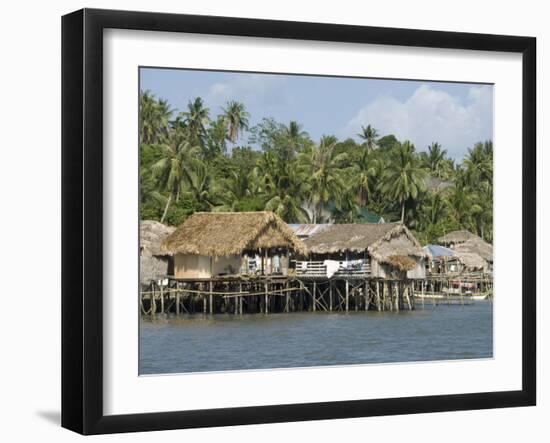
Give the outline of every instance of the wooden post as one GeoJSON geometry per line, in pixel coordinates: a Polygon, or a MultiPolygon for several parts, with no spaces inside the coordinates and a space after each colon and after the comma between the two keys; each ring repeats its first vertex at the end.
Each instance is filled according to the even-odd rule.
{"type": "Polygon", "coordinates": [[[161,310],[161,314],[164,314],[164,300],[163,287],[161,283],[160,288],[160,292],[161,310]]]}
{"type": "Polygon", "coordinates": [[[329,281],[329,311],[333,312],[332,311],[333,309],[333,283],[331,279],[329,281]]]}
{"type": "Polygon", "coordinates": [[[269,307],[268,309],[269,301],[268,288],[268,284],[267,281],[264,285],[265,289],[265,314],[268,314],[269,312],[269,307]]]}
{"type": "Polygon", "coordinates": [[[395,310],[398,311],[400,310],[400,299],[399,282],[395,282],[394,286],[395,288],[395,310]]]}
{"type": "Polygon", "coordinates": [[[377,309],[380,313],[381,310],[380,293],[380,282],[376,281],[376,303],[377,309]]]}
{"type": "MultiPolygon", "coordinates": [[[[243,297],[241,296],[238,297],[239,301],[239,314],[243,314],[243,297]]],[[[242,293],[242,282],[240,282],[239,285],[239,292],[242,293]]]]}
{"type": "Polygon", "coordinates": [[[349,282],[346,278],[345,283],[345,309],[347,313],[349,310],[349,282]]]}
{"type": "Polygon", "coordinates": [[[288,278],[285,282],[285,289],[287,290],[285,296],[285,305],[284,312],[289,312],[289,311],[290,291],[288,291],[289,287],[289,285],[288,278]]]}
{"type": "Polygon", "coordinates": [[[213,312],[213,283],[210,279],[209,286],[209,312],[212,316],[213,312]]]}
{"type": "Polygon", "coordinates": [[[316,281],[313,281],[312,296],[312,309],[314,313],[316,310],[316,281]]]}
{"type": "Polygon", "coordinates": [[[154,284],[152,286],[151,296],[150,294],[150,313],[153,317],[156,312],[155,290],[154,284]]]}
{"type": "Polygon", "coordinates": [[[411,287],[412,286],[408,285],[404,287],[404,293],[405,293],[409,311],[413,310],[412,309],[411,292],[411,287]]]}
{"type": "Polygon", "coordinates": [[[369,296],[370,288],[368,282],[368,280],[365,280],[364,286],[365,296],[365,305],[364,307],[365,311],[369,310],[369,303],[370,305],[369,296]]]}
{"type": "Polygon", "coordinates": [[[422,280],[421,287],[421,295],[422,305],[422,309],[424,309],[424,284],[425,284],[424,280],[422,280]]]}
{"type": "Polygon", "coordinates": [[[179,286],[179,282],[176,282],[176,296],[175,294],[176,302],[176,315],[179,315],[180,313],[180,297],[179,286]]]}

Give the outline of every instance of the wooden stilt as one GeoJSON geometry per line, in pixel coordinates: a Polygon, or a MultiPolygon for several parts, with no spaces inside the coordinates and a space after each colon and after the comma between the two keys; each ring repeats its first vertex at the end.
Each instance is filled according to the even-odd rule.
{"type": "Polygon", "coordinates": [[[289,288],[289,284],[288,280],[286,280],[285,285],[285,289],[287,289],[285,296],[285,305],[284,310],[285,312],[289,312],[289,304],[290,294],[288,290],[289,288]]]}
{"type": "Polygon", "coordinates": [[[350,311],[349,310],[349,283],[346,279],[346,312],[350,311]]]}
{"type": "Polygon", "coordinates": [[[150,310],[151,316],[155,316],[154,315],[156,312],[155,290],[155,288],[154,283],[152,286],[152,290],[150,298],[150,310]]]}
{"type": "Polygon", "coordinates": [[[410,288],[411,288],[409,284],[408,286],[405,286],[404,291],[408,307],[409,311],[412,311],[412,305],[410,293],[411,293],[410,288]]]}
{"type": "Polygon", "coordinates": [[[333,308],[333,284],[332,280],[329,280],[329,311],[332,312],[333,308]]]}
{"type": "Polygon", "coordinates": [[[312,295],[312,311],[315,312],[316,310],[316,281],[313,282],[312,295]]]}
{"type": "Polygon", "coordinates": [[[377,309],[380,313],[381,309],[380,290],[380,284],[378,281],[374,284],[376,284],[376,303],[377,309]]]}
{"type": "Polygon", "coordinates": [[[179,288],[179,282],[176,282],[176,292],[175,296],[176,304],[176,315],[179,315],[180,313],[180,291],[178,290],[179,288]]]}
{"type": "Polygon", "coordinates": [[[422,280],[422,309],[424,309],[424,280],[422,280]]]}
{"type": "Polygon", "coordinates": [[[266,282],[264,286],[265,288],[265,314],[268,314],[269,312],[269,302],[268,287],[268,283],[266,282]]]}
{"type": "Polygon", "coordinates": [[[210,291],[209,298],[209,312],[212,316],[214,310],[213,301],[213,283],[211,280],[209,283],[209,293],[210,291]]]}
{"type": "MultiPolygon", "coordinates": [[[[243,297],[241,296],[238,297],[239,301],[239,314],[243,314],[243,297]]],[[[243,293],[242,288],[242,282],[239,282],[239,292],[243,293]]]]}

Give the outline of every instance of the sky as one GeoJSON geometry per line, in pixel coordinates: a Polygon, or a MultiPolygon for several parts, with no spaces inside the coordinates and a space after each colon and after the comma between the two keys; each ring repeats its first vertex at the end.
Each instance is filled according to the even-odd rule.
{"type": "Polygon", "coordinates": [[[476,142],[492,139],[493,129],[493,86],[481,84],[312,76],[172,69],[140,68],[140,90],[150,90],[158,98],[166,99],[177,112],[186,110],[188,102],[200,95],[210,112],[210,117],[216,117],[229,100],[242,101],[250,115],[250,126],[270,117],[285,124],[294,119],[316,142],[324,135],[334,135],[343,140],[349,137],[359,141],[357,134],[363,125],[372,124],[380,136],[394,134],[400,141],[409,140],[413,142],[418,151],[425,151],[430,143],[439,142],[452,158],[460,160],[476,142]]]}

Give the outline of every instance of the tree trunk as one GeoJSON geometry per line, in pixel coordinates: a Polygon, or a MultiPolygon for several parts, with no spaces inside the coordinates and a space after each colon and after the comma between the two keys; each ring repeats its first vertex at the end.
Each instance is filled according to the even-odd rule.
{"type": "Polygon", "coordinates": [[[162,223],[163,223],[165,218],[167,214],[168,209],[171,202],[172,197],[172,193],[170,193],[164,210],[162,217],[160,221],[162,223]]]}
{"type": "Polygon", "coordinates": [[[404,200],[401,205],[401,224],[404,224],[405,205],[405,204],[404,200]]]}

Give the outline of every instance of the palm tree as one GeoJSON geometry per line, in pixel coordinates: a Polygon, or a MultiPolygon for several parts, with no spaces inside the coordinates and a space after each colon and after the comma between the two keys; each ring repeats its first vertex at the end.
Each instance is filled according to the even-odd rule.
{"type": "Polygon", "coordinates": [[[422,153],[425,166],[427,167],[431,175],[440,179],[445,178],[448,174],[448,167],[449,165],[446,159],[447,150],[442,149],[441,144],[434,142],[428,146],[428,153],[422,153]]]}
{"type": "Polygon", "coordinates": [[[378,135],[377,131],[374,127],[369,124],[365,127],[361,125],[361,132],[357,135],[363,140],[365,145],[369,151],[373,151],[377,146],[377,141],[378,135]]]}
{"type": "Polygon", "coordinates": [[[222,202],[223,203],[216,208],[217,211],[236,211],[240,204],[245,200],[253,196],[256,192],[256,186],[251,172],[240,169],[236,171],[234,170],[230,171],[229,176],[219,184],[220,189],[218,191],[222,202]]]}
{"type": "Polygon", "coordinates": [[[353,180],[351,184],[357,191],[357,199],[360,205],[364,206],[367,202],[371,191],[371,183],[377,172],[377,160],[371,152],[372,151],[365,150],[361,155],[360,159],[354,166],[352,172],[353,180]]]}
{"type": "Polygon", "coordinates": [[[140,142],[146,144],[153,144],[157,143],[167,134],[169,127],[169,122],[173,111],[165,100],[157,100],[153,94],[149,91],[143,91],[140,95],[140,142]]]}
{"type": "Polygon", "coordinates": [[[308,136],[308,133],[302,130],[302,127],[295,121],[290,121],[288,126],[284,126],[282,132],[284,146],[282,154],[285,160],[289,160],[293,158],[299,147],[303,145],[305,140],[308,136]]]}
{"type": "Polygon", "coordinates": [[[187,140],[182,131],[172,131],[164,143],[159,146],[162,153],[162,158],[155,163],[152,167],[153,176],[156,180],[160,190],[168,192],[168,196],[164,210],[160,221],[163,222],[167,214],[170,205],[173,199],[179,200],[180,193],[183,187],[190,182],[191,178],[190,171],[197,158],[200,148],[191,145],[187,140]]]}
{"type": "Polygon", "coordinates": [[[195,200],[203,211],[210,211],[215,205],[214,193],[212,189],[212,178],[210,173],[206,164],[199,160],[197,160],[189,172],[189,189],[195,200]]]}
{"type": "Polygon", "coordinates": [[[361,209],[357,202],[357,198],[356,194],[352,190],[352,186],[346,186],[348,191],[343,192],[336,204],[334,212],[335,223],[356,223],[359,216],[361,209]]]}
{"type": "Polygon", "coordinates": [[[207,157],[212,158],[219,154],[226,154],[227,126],[227,122],[223,116],[219,116],[215,121],[211,123],[207,131],[207,139],[206,143],[207,153],[207,157]]]}
{"type": "Polygon", "coordinates": [[[187,128],[191,140],[195,143],[199,143],[203,140],[206,131],[205,128],[209,121],[209,109],[205,107],[201,97],[197,97],[194,101],[190,101],[187,106],[188,107],[187,111],[182,113],[184,119],[183,121],[187,128]]]}
{"type": "Polygon", "coordinates": [[[468,154],[463,162],[463,166],[466,172],[466,176],[470,185],[474,186],[481,181],[486,181],[492,184],[493,168],[493,148],[491,140],[484,143],[476,143],[472,149],[468,149],[468,154]]]}
{"type": "Polygon", "coordinates": [[[246,112],[244,104],[236,101],[231,101],[227,103],[227,107],[223,109],[225,118],[227,123],[228,138],[234,145],[240,133],[248,129],[249,125],[248,119],[250,114],[246,112]]]}
{"type": "Polygon", "coordinates": [[[406,141],[395,150],[392,160],[387,166],[383,180],[382,187],[382,191],[386,194],[387,198],[397,200],[401,208],[401,223],[404,224],[405,212],[405,204],[408,199],[416,199],[421,191],[425,190],[425,183],[426,173],[425,169],[421,167],[418,157],[414,151],[414,145],[406,141]]]}
{"type": "Polygon", "coordinates": [[[343,153],[337,154],[335,151],[336,141],[334,137],[323,137],[319,145],[308,148],[298,156],[298,160],[303,179],[309,183],[310,200],[314,207],[313,216],[313,223],[317,223],[317,221],[322,215],[323,209],[323,205],[331,200],[338,200],[344,188],[344,170],[342,166],[347,159],[347,154],[343,153]]]}
{"type": "Polygon", "coordinates": [[[307,188],[307,183],[304,182],[299,174],[296,163],[290,163],[283,160],[279,159],[277,163],[277,171],[271,176],[274,178],[276,185],[269,196],[264,209],[269,211],[273,211],[288,223],[307,223],[309,220],[308,212],[302,207],[302,200],[307,188]]]}
{"type": "Polygon", "coordinates": [[[419,226],[422,230],[426,231],[432,226],[436,225],[444,219],[448,211],[448,203],[442,196],[440,193],[435,193],[429,192],[428,194],[421,204],[419,214],[419,226]]]}

